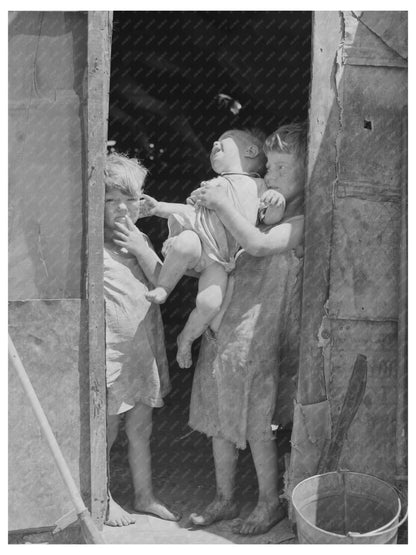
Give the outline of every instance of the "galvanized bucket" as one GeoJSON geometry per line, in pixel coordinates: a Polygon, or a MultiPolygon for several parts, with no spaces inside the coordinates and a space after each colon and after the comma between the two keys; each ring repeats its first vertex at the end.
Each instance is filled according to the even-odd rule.
{"type": "Polygon", "coordinates": [[[408,515],[400,521],[400,515],[402,506],[399,493],[394,487],[380,479],[370,475],[353,472],[339,471],[313,476],[302,481],[292,491],[292,502],[296,517],[297,532],[299,543],[320,544],[382,544],[397,543],[397,531],[408,515]]]}

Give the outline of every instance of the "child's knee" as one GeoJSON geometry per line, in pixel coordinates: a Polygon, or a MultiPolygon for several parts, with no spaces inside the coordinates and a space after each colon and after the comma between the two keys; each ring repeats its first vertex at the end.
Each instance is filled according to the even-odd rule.
{"type": "Polygon", "coordinates": [[[149,440],[151,436],[152,432],[152,422],[136,422],[128,421],[125,428],[126,434],[129,441],[134,443],[135,440],[149,440]]]}
{"type": "Polygon", "coordinates": [[[138,439],[143,440],[151,439],[150,438],[152,431],[152,408],[139,404],[134,407],[129,413],[126,419],[125,430],[129,441],[134,441],[138,439]]]}
{"type": "Polygon", "coordinates": [[[216,316],[220,311],[223,299],[223,295],[221,289],[218,287],[213,286],[199,293],[198,294],[196,300],[196,307],[198,311],[212,318],[216,316]]]}
{"type": "Polygon", "coordinates": [[[190,259],[195,258],[197,261],[201,255],[201,244],[200,240],[198,236],[195,232],[189,230],[185,230],[178,235],[173,242],[172,247],[171,247],[176,256],[177,255],[190,259]]]}

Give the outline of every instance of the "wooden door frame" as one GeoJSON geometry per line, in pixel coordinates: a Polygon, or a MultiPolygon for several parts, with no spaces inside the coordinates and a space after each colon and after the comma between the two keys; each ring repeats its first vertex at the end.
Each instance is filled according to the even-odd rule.
{"type": "Polygon", "coordinates": [[[105,343],[104,296],[103,281],[104,203],[105,193],[103,176],[105,162],[108,124],[112,18],[112,12],[104,11],[89,11],[88,16],[87,106],[86,111],[87,138],[86,151],[87,190],[86,197],[86,212],[87,216],[86,235],[87,264],[86,271],[86,292],[88,307],[88,353],[90,396],[90,453],[91,489],[90,508],[92,516],[96,523],[101,527],[105,519],[107,504],[107,471],[105,343]]]}

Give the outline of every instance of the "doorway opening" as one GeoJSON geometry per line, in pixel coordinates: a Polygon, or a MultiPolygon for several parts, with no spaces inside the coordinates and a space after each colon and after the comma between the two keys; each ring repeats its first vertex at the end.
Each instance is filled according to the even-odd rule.
{"type": "MultiPolygon", "coordinates": [[[[270,135],[281,124],[306,120],[308,114],[311,53],[311,12],[114,12],[110,91],[109,140],[115,141],[115,150],[137,157],[149,170],[144,191],[159,200],[182,203],[201,182],[215,176],[208,161],[212,142],[230,128],[259,128],[270,135]]],[[[163,408],[154,410],[152,446],[153,481],[156,495],[184,514],[201,510],[215,495],[215,479],[210,440],[187,426],[193,370],[180,370],[176,363],[176,339],[194,305],[197,286],[196,279],[184,277],[162,308],[172,388],[163,408]]],[[[122,432],[112,450],[111,479],[113,496],[122,504],[130,502],[131,486],[126,451],[126,438],[122,432]]],[[[250,453],[247,449],[240,453],[237,482],[242,502],[255,505],[257,486],[250,453]]],[[[149,236],[158,254],[167,235],[166,220],[153,217],[139,220],[139,228],[149,236]]],[[[283,471],[283,454],[289,451],[290,429],[277,433],[279,453],[283,471]]],[[[194,344],[193,361],[197,359],[199,343],[194,344]]]]}

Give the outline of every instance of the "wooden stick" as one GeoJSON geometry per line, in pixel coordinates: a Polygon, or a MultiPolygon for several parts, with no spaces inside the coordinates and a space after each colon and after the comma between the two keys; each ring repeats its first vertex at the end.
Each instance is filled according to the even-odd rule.
{"type": "Polygon", "coordinates": [[[317,475],[318,474],[337,470],[340,457],[347,433],[364,396],[367,380],[367,358],[363,355],[358,353],[352,372],[344,399],[343,405],[332,437],[323,452],[318,467],[317,475]]]}

